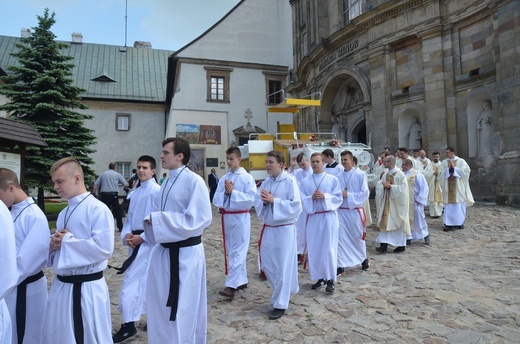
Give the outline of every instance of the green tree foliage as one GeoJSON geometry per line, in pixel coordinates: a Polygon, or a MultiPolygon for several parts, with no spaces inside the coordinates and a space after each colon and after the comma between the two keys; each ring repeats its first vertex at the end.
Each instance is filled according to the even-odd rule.
{"type": "Polygon", "coordinates": [[[74,111],[87,108],[81,101],[80,94],[85,91],[78,87],[73,86],[72,71],[74,64],[70,62],[73,57],[62,54],[61,50],[69,48],[67,44],[55,41],[56,37],[50,29],[55,23],[55,13],[49,14],[49,9],[45,9],[43,16],[38,16],[38,26],[32,28],[32,33],[29,37],[21,38],[21,44],[17,44],[18,51],[11,54],[19,60],[17,65],[8,67],[9,75],[1,77],[4,84],[0,84],[0,93],[8,97],[9,103],[0,106],[0,110],[8,111],[13,119],[31,124],[47,144],[47,147],[28,147],[27,152],[25,175],[25,186],[38,188],[38,204],[43,208],[43,191],[54,189],[48,172],[55,161],[65,157],[74,157],[83,165],[86,183],[92,181],[95,172],[89,167],[93,162],[89,155],[95,151],[89,147],[95,143],[93,131],[84,127],[84,122],[93,116],[74,111]]]}

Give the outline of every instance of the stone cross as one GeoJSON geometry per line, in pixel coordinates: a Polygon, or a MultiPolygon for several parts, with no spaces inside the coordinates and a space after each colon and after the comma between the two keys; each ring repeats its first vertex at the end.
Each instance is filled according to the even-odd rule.
{"type": "Polygon", "coordinates": [[[247,126],[251,126],[250,119],[253,118],[252,111],[251,112],[250,108],[246,108],[248,109],[245,112],[245,116],[243,117],[247,119],[247,126]]]}

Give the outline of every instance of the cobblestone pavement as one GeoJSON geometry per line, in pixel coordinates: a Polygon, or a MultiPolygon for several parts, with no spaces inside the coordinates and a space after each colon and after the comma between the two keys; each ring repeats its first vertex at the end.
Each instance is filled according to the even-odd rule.
{"type": "MultiPolygon", "coordinates": [[[[401,254],[376,254],[374,241],[378,232],[373,225],[368,228],[367,245],[371,269],[363,272],[359,267],[348,270],[345,275],[339,278],[333,295],[326,293],[323,288],[312,290],[308,272],[299,267],[300,292],[292,297],[289,308],[281,320],[269,321],[267,316],[272,307],[269,303],[271,295],[269,283],[259,280],[257,272],[257,241],[261,225],[253,211],[251,237],[248,261],[249,288],[236,294],[232,302],[218,295],[218,291],[224,287],[223,261],[220,217],[215,207],[213,222],[203,236],[207,260],[208,306],[208,343],[369,343],[373,342],[396,343],[520,343],[520,337],[520,230],[518,226],[520,209],[479,203],[469,208],[465,229],[451,232],[442,232],[442,219],[428,219],[432,243],[428,246],[415,242],[401,254]]],[[[106,274],[111,293],[114,332],[120,328],[120,315],[116,308],[122,277],[107,269],[106,274]]],[[[125,259],[126,251],[121,245],[120,240],[116,240],[116,249],[110,264],[119,265],[125,259]]],[[[146,321],[144,316],[138,327],[138,335],[129,343],[146,343],[146,333],[141,330],[146,321]]]]}

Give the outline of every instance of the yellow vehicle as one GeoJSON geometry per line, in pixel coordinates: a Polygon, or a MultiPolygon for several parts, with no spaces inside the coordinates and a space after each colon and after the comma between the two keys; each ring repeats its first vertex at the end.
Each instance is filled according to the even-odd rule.
{"type": "MultiPolygon", "coordinates": [[[[345,150],[351,151],[358,161],[357,166],[362,170],[366,172],[369,186],[374,187],[377,180],[374,171],[374,157],[369,146],[362,143],[352,143],[339,140],[335,133],[296,133],[294,124],[278,124],[276,135],[266,134],[251,134],[247,144],[239,147],[242,155],[241,166],[245,168],[257,181],[261,181],[267,178],[267,174],[265,164],[265,154],[272,150],[277,150],[283,153],[285,157],[286,164],[289,165],[292,158],[303,152],[309,158],[315,152],[321,152],[328,148],[334,152],[335,158],[339,163],[340,159],[340,153],[345,150]]],[[[284,98],[283,102],[273,107],[268,107],[268,112],[299,112],[301,108],[309,106],[320,106],[320,100],[312,99],[306,99],[284,98]]]]}

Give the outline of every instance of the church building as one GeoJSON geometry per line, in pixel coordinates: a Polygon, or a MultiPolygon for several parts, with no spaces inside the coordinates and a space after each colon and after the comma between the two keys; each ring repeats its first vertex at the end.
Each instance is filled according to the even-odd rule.
{"type": "Polygon", "coordinates": [[[520,139],[518,133],[520,126],[520,70],[518,66],[518,43],[520,39],[520,1],[482,0],[455,1],[437,0],[290,0],[292,10],[294,54],[292,82],[286,90],[297,96],[318,92],[322,93],[321,108],[306,109],[304,116],[298,118],[297,129],[301,131],[323,130],[336,132],[345,141],[368,143],[378,155],[386,145],[394,150],[398,147],[425,149],[429,155],[438,150],[443,158],[446,146],[454,146],[457,155],[465,159],[472,168],[470,181],[475,199],[520,205],[520,139]]]}

